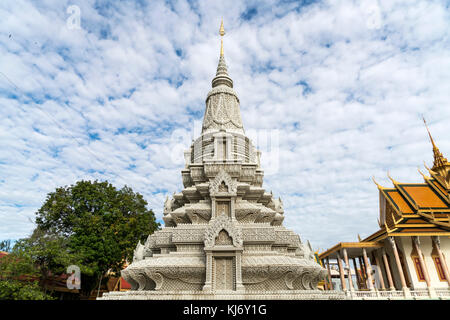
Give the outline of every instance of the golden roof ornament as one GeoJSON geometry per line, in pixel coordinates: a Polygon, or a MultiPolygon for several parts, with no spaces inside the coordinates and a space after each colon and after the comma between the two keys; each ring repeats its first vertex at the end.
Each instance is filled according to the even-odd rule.
{"type": "Polygon", "coordinates": [[[429,135],[433,147],[434,161],[433,166],[431,170],[427,167],[430,173],[435,178],[448,190],[450,190],[450,163],[442,154],[436,145],[432,137],[429,129],[426,122],[425,118],[423,116],[423,120],[429,135]]]}
{"type": "MultiPolygon", "coordinates": [[[[229,77],[225,60],[223,46],[223,40],[221,37],[221,45],[219,63],[217,69],[216,76],[213,80],[212,82],[212,86],[213,88],[219,85],[223,84],[231,88],[233,88],[233,82],[231,78],[229,77]]],[[[223,20],[222,18],[221,25],[219,31],[220,36],[223,37],[224,34],[225,36],[225,31],[223,25],[223,20]]]]}
{"type": "Polygon", "coordinates": [[[221,21],[220,30],[219,28],[219,33],[221,37],[221,43],[220,56],[224,56],[223,43],[223,37],[225,34],[225,32],[223,22],[223,18],[221,21]]]}
{"type": "Polygon", "coordinates": [[[399,182],[392,178],[390,175],[389,170],[387,173],[388,178],[391,180],[394,185],[394,186],[399,184],[399,182]]]}
{"type": "Polygon", "coordinates": [[[374,175],[372,178],[373,182],[377,185],[378,189],[382,190],[383,188],[380,184],[379,185],[375,179],[374,175]]]}

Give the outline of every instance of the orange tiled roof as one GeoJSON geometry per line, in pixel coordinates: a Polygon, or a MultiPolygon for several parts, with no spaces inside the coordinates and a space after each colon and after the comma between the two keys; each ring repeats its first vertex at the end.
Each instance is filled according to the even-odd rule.
{"type": "Polygon", "coordinates": [[[442,186],[439,182],[434,179],[433,180],[429,180],[429,183],[433,184],[433,186],[434,186],[440,190],[444,195],[448,193],[447,192],[442,186]]]}
{"type": "Polygon", "coordinates": [[[419,208],[427,209],[429,208],[433,209],[435,208],[450,209],[450,206],[443,201],[431,188],[429,185],[417,184],[418,185],[408,184],[406,185],[399,185],[399,186],[419,208]]]}
{"type": "Polygon", "coordinates": [[[407,214],[413,213],[413,210],[409,204],[407,203],[399,192],[400,191],[394,190],[386,190],[386,193],[390,196],[392,200],[397,206],[400,211],[407,214]]]}

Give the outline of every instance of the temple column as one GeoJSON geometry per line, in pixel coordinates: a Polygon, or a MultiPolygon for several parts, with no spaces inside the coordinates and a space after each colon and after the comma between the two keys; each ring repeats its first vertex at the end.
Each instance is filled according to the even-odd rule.
{"type": "Polygon", "coordinates": [[[336,252],[337,256],[337,260],[339,268],[339,272],[340,276],[341,284],[343,291],[346,291],[347,289],[345,280],[345,276],[343,270],[342,262],[340,257],[339,252],[336,252]]]}
{"type": "Polygon", "coordinates": [[[367,249],[363,248],[363,255],[364,261],[366,265],[367,270],[368,284],[370,290],[374,290],[372,274],[372,270],[370,262],[368,259],[366,250],[367,249]]]}
{"type": "Polygon", "coordinates": [[[441,262],[442,267],[448,284],[450,287],[450,280],[449,271],[444,257],[440,248],[440,241],[438,236],[432,236],[432,240],[435,246],[438,253],[439,258],[441,262]]]}
{"type": "Polygon", "coordinates": [[[331,273],[329,259],[329,257],[327,257],[327,269],[329,280],[330,290],[333,290],[332,278],[331,273]]]}
{"type": "Polygon", "coordinates": [[[362,279],[361,280],[361,285],[365,286],[364,287],[363,289],[367,289],[366,283],[367,275],[366,268],[364,262],[363,262],[361,257],[358,257],[358,259],[360,266],[362,279]]]}
{"type": "Polygon", "coordinates": [[[242,255],[241,251],[236,251],[235,261],[236,281],[236,291],[245,291],[245,288],[242,282],[242,255]]]}
{"type": "Polygon", "coordinates": [[[212,252],[210,251],[206,251],[206,277],[205,284],[203,288],[203,291],[208,291],[208,292],[212,291],[212,252]]]}
{"type": "Polygon", "coordinates": [[[409,289],[406,284],[405,276],[404,275],[403,270],[398,252],[394,237],[391,236],[387,238],[390,241],[394,254],[396,262],[398,272],[399,272],[402,288],[405,293],[409,291],[409,289]]]}
{"type": "Polygon", "coordinates": [[[231,219],[234,223],[235,222],[237,221],[235,215],[235,208],[236,196],[232,196],[230,200],[230,207],[231,219]]]}
{"type": "Polygon", "coordinates": [[[352,258],[355,272],[357,284],[358,290],[362,289],[361,288],[360,285],[361,279],[360,281],[360,276],[358,272],[357,264],[356,263],[356,259],[354,258],[352,258]]]}
{"type": "Polygon", "coordinates": [[[216,217],[216,200],[215,196],[211,196],[211,220],[214,220],[216,217]]]}
{"type": "Polygon", "coordinates": [[[388,278],[389,289],[391,290],[395,290],[395,288],[390,270],[390,268],[388,260],[385,249],[383,247],[382,249],[382,255],[384,264],[384,268],[386,272],[387,280],[388,278]]]}
{"type": "Polygon", "coordinates": [[[354,289],[354,288],[352,280],[351,268],[349,263],[348,256],[346,248],[343,248],[343,252],[344,258],[345,263],[348,269],[348,274],[349,290],[353,291],[354,289]]]}
{"type": "Polygon", "coordinates": [[[374,253],[375,260],[377,267],[377,269],[379,276],[381,288],[383,290],[387,289],[385,287],[383,276],[383,274],[381,269],[380,262],[378,256],[374,253]]]}

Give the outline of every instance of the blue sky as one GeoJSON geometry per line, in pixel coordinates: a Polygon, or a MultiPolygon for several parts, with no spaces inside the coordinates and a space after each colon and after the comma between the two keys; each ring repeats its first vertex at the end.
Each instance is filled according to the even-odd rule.
{"type": "Polygon", "coordinates": [[[421,117],[425,116],[435,139],[443,154],[450,157],[450,136],[448,132],[450,117],[450,10],[448,1],[238,1],[39,1],[5,0],[0,4],[0,240],[21,238],[31,234],[35,213],[49,192],[82,179],[108,180],[118,187],[126,184],[142,194],[160,220],[165,196],[182,190],[183,152],[198,133],[205,107],[204,102],[217,66],[220,42],[218,32],[221,16],[225,24],[225,55],[241,104],[241,112],[246,131],[277,131],[279,136],[278,170],[269,170],[274,156],[262,150],[262,164],[266,171],[264,187],[283,199],[285,210],[285,225],[311,241],[313,247],[325,249],[340,241],[356,241],[358,232],[363,238],[377,230],[378,190],[371,180],[372,175],[381,185],[390,186],[387,171],[397,180],[403,182],[422,182],[416,167],[432,163],[432,151],[421,117]],[[80,8],[80,29],[69,28],[72,11],[66,11],[72,4],[80,8]]]}

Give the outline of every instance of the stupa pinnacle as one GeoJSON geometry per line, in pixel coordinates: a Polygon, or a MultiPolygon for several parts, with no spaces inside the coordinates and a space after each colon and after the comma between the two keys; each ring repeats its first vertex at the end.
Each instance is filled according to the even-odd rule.
{"type": "Polygon", "coordinates": [[[219,33],[221,36],[221,47],[219,61],[216,74],[212,81],[212,90],[207,94],[205,115],[203,120],[202,133],[211,132],[217,130],[228,130],[244,134],[243,126],[240,112],[239,99],[236,93],[233,89],[233,81],[228,74],[227,66],[225,60],[223,46],[223,36],[225,33],[222,21],[219,33]]]}
{"type": "MultiPolygon", "coordinates": [[[[102,299],[213,299],[231,295],[237,299],[251,298],[256,299],[291,299],[312,298],[313,293],[324,299],[330,298],[316,292],[318,282],[325,277],[326,271],[316,262],[310,245],[303,243],[298,235],[283,226],[284,214],[283,202],[262,187],[264,174],[259,162],[259,153],[245,134],[243,128],[238,97],[233,88],[233,82],[228,73],[223,52],[223,39],[221,39],[221,49],[217,71],[206,99],[206,107],[201,134],[185,152],[185,167],[181,172],[184,189],[165,200],[163,217],[165,227],[149,236],[145,244],[137,244],[133,261],[122,273],[123,278],[132,285],[132,291],[106,294],[102,299]],[[312,295],[304,295],[309,291],[312,295]]],[[[222,23],[220,29],[221,38],[226,33],[222,23]]]]}

